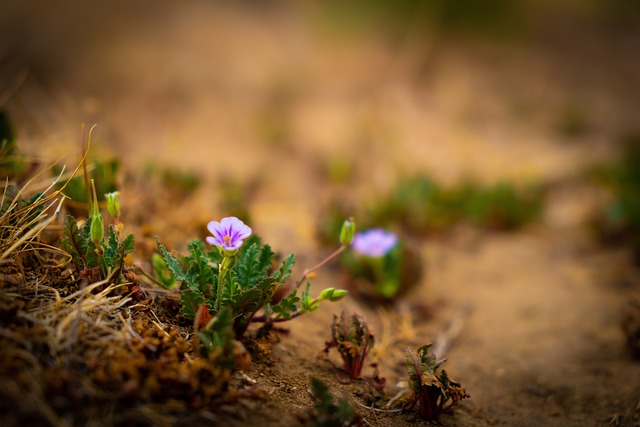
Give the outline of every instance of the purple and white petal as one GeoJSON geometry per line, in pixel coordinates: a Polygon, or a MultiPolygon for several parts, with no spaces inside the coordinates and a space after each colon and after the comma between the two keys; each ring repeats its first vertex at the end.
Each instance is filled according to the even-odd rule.
{"type": "Polygon", "coordinates": [[[355,235],[352,244],[352,248],[361,254],[373,257],[381,257],[385,255],[396,246],[398,239],[394,233],[378,228],[358,233],[355,235]]]}

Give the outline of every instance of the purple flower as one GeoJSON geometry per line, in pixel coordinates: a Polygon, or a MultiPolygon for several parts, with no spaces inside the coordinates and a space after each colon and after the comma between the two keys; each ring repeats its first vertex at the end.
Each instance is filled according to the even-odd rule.
{"type": "Polygon", "coordinates": [[[386,231],[379,228],[375,228],[355,234],[352,244],[352,248],[361,254],[373,257],[381,257],[385,255],[397,244],[398,238],[394,233],[386,231]]]}
{"type": "Polygon", "coordinates": [[[209,244],[221,247],[223,250],[234,251],[241,247],[245,238],[249,237],[252,233],[252,229],[243,223],[242,221],[235,217],[225,217],[220,222],[212,221],[206,226],[213,236],[209,236],[205,239],[209,244]]]}

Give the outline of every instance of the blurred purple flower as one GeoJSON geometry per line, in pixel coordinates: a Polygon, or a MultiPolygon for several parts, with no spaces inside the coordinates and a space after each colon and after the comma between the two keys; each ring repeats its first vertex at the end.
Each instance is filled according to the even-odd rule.
{"type": "Polygon", "coordinates": [[[381,257],[385,255],[397,244],[398,238],[394,233],[378,228],[360,232],[355,235],[352,244],[352,248],[361,254],[373,257],[381,257]]]}
{"type": "Polygon", "coordinates": [[[231,251],[236,250],[242,246],[243,240],[252,234],[252,229],[243,223],[242,221],[235,217],[225,217],[220,222],[212,221],[206,226],[213,236],[209,236],[205,239],[209,244],[221,247],[222,249],[231,251]]]}

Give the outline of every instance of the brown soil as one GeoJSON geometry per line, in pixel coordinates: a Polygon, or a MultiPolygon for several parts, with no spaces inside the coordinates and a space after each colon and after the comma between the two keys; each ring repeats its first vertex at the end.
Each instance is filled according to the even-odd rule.
{"type": "MultiPolygon", "coordinates": [[[[620,326],[621,310],[639,286],[627,250],[598,247],[584,224],[604,195],[581,178],[584,168],[615,153],[615,143],[621,134],[636,131],[640,94],[637,35],[604,35],[582,22],[587,31],[567,35],[549,23],[551,36],[516,42],[464,40],[433,32],[429,38],[393,44],[383,38],[328,34],[302,7],[233,7],[205,1],[182,5],[140,3],[96,10],[74,1],[59,15],[42,2],[28,4],[10,4],[2,24],[13,23],[5,35],[13,49],[2,70],[5,81],[17,83],[4,105],[16,122],[20,148],[47,164],[62,155],[69,166],[79,159],[79,122],[98,123],[92,145],[96,157],[119,156],[131,178],[122,190],[126,226],[139,237],[137,262],[144,263],[155,237],[181,251],[192,237],[203,237],[204,223],[227,214],[219,208],[220,195],[215,186],[220,178],[257,183],[249,201],[252,228],[281,253],[299,253],[296,275],[332,250],[315,244],[314,233],[328,199],[337,196],[355,203],[387,190],[398,176],[426,172],[448,183],[466,176],[485,183],[503,179],[551,184],[543,221],[516,233],[498,233],[462,227],[422,243],[421,254],[427,273],[419,286],[392,307],[378,308],[350,297],[295,320],[269,356],[259,357],[233,383],[262,390],[258,399],[242,399],[208,418],[213,424],[278,426],[297,425],[313,403],[308,391],[311,374],[368,405],[364,384],[342,384],[332,364],[318,357],[330,335],[331,317],[343,310],[362,312],[372,325],[378,341],[373,356],[387,382],[386,399],[395,395],[405,377],[403,349],[433,341],[462,312],[465,326],[449,350],[445,368],[472,395],[452,413],[439,418],[442,425],[501,425],[546,426],[630,425],[640,424],[640,365],[628,356],[620,326]],[[187,199],[159,199],[160,190],[138,178],[149,161],[190,170],[202,175],[205,183],[187,199]],[[584,115],[588,130],[574,137],[557,130],[569,110],[584,115]],[[330,180],[327,171],[334,163],[347,160],[354,173],[344,184],[330,180]]],[[[366,425],[401,426],[420,423],[415,413],[381,413],[359,408],[366,425]]],[[[340,285],[337,272],[329,267],[315,280],[313,290],[340,285]]],[[[154,423],[180,424],[180,416],[154,423]]]]}

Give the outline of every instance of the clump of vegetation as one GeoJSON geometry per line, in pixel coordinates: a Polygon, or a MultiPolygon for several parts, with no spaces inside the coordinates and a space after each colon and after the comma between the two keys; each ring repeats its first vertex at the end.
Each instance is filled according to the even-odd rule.
{"type": "Polygon", "coordinates": [[[436,356],[430,353],[431,344],[427,344],[416,349],[408,348],[406,353],[410,393],[403,406],[406,409],[412,409],[417,403],[419,412],[421,418],[429,421],[437,420],[440,415],[457,405],[462,399],[470,397],[464,388],[458,383],[450,379],[445,370],[439,370],[443,360],[437,360],[436,356]]]}
{"type": "MultiPolygon", "coordinates": [[[[426,176],[416,176],[398,181],[389,192],[365,203],[355,209],[358,216],[366,219],[362,224],[364,228],[383,227],[401,230],[409,235],[424,234],[434,234],[445,231],[459,224],[468,224],[476,227],[497,230],[512,231],[538,220],[542,212],[544,193],[542,186],[533,186],[519,187],[503,182],[488,186],[482,186],[468,181],[447,187],[426,176]]],[[[323,241],[328,241],[329,236],[335,235],[340,224],[339,220],[349,208],[338,201],[333,201],[323,216],[318,232],[318,238],[323,241]]]]}
{"type": "MultiPolygon", "coordinates": [[[[98,200],[103,200],[107,194],[118,190],[118,185],[117,181],[120,168],[120,161],[117,159],[112,159],[105,161],[95,161],[90,164],[83,176],[75,176],[65,183],[64,193],[72,202],[73,206],[88,206],[91,202],[91,187],[89,183],[89,175],[93,180],[98,200]]],[[[54,166],[53,173],[58,174],[62,172],[63,166],[54,166]]]]}
{"type": "Polygon", "coordinates": [[[362,425],[362,420],[348,400],[344,398],[340,399],[336,402],[327,385],[316,377],[311,377],[310,382],[312,394],[316,401],[314,408],[308,419],[309,424],[314,427],[341,427],[358,426],[362,425]]]}
{"type": "Polygon", "coordinates": [[[541,212],[543,194],[539,186],[520,189],[506,183],[498,183],[492,186],[484,187],[469,182],[458,184],[448,188],[442,186],[424,175],[413,178],[401,180],[388,195],[372,204],[367,217],[377,224],[396,224],[409,231],[423,233],[443,230],[463,221],[479,227],[502,230],[514,230],[538,218],[541,212]]]}
{"type": "Polygon", "coordinates": [[[154,162],[148,162],[144,168],[144,175],[147,180],[158,180],[163,186],[171,191],[176,195],[184,196],[193,193],[201,184],[202,179],[199,175],[192,171],[168,166],[161,166],[154,162]]]}
{"type": "Polygon", "coordinates": [[[326,343],[325,352],[328,352],[330,348],[336,347],[344,363],[343,370],[351,379],[360,378],[365,361],[375,342],[374,336],[364,318],[359,313],[353,313],[350,317],[343,311],[339,318],[335,315],[331,326],[332,340],[326,343]]]}
{"type": "MultiPolygon", "coordinates": [[[[350,242],[343,239],[339,249],[318,265],[305,271],[290,293],[277,302],[271,302],[277,290],[283,289],[295,263],[295,255],[291,254],[283,259],[279,265],[274,269],[274,253],[269,245],[263,245],[258,237],[252,235],[252,229],[235,217],[228,217],[218,221],[209,222],[208,229],[213,234],[206,239],[215,249],[208,251],[200,240],[194,240],[188,246],[189,254],[179,260],[169,253],[163,245],[159,244],[159,249],[168,269],[176,281],[180,282],[182,313],[185,318],[195,320],[198,309],[204,305],[210,315],[216,316],[225,309],[231,310],[236,338],[241,340],[251,322],[262,322],[268,330],[275,322],[286,321],[315,310],[321,301],[337,301],[346,295],[346,291],[327,288],[316,299],[310,296],[310,284],[298,295],[299,288],[312,273],[347,248],[350,242]],[[255,315],[260,311],[264,312],[259,316],[255,315]]],[[[347,220],[344,229],[351,229],[355,226],[347,220]]]]}
{"type": "Polygon", "coordinates": [[[383,302],[393,301],[402,291],[407,290],[419,282],[422,272],[419,256],[413,248],[402,242],[396,234],[380,228],[376,228],[357,233],[352,244],[352,251],[346,252],[340,257],[341,265],[347,270],[346,280],[350,287],[357,294],[383,302]]]}
{"type": "Polygon", "coordinates": [[[624,152],[620,159],[614,164],[608,167],[601,167],[594,171],[596,179],[610,188],[611,192],[611,198],[596,218],[595,223],[599,235],[604,241],[629,244],[635,252],[636,261],[640,263],[640,135],[630,135],[624,141],[624,152]]]}
{"type": "Polygon", "coordinates": [[[117,195],[113,193],[107,196],[109,213],[116,220],[116,224],[109,225],[105,237],[104,223],[97,199],[95,187],[93,187],[94,199],[91,214],[81,230],[75,218],[69,215],[65,218],[63,238],[60,245],[71,257],[72,261],[80,273],[80,277],[88,280],[92,283],[101,280],[106,280],[119,283],[124,272],[124,260],[127,254],[131,253],[134,248],[134,234],[129,234],[124,240],[120,240],[119,214],[119,203],[117,195]]]}

